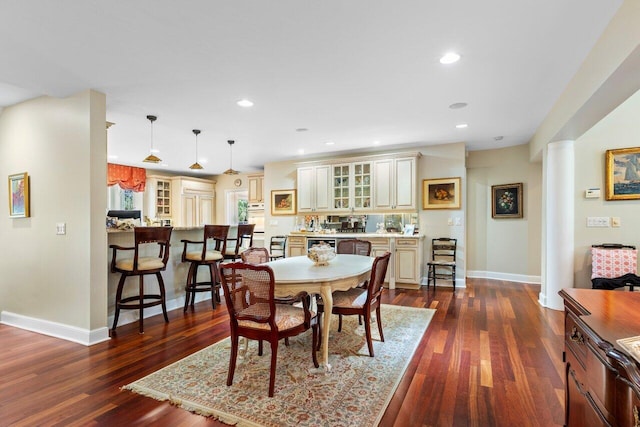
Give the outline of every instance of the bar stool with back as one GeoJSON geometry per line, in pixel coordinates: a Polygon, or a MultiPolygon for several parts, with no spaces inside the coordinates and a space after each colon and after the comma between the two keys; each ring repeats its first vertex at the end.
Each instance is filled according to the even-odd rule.
{"type": "Polygon", "coordinates": [[[270,255],[270,260],[273,260],[281,258],[285,258],[286,254],[286,249],[285,251],[286,246],[287,236],[283,235],[277,235],[271,237],[270,242],[270,249],[269,247],[270,255]]]}
{"type": "Polygon", "coordinates": [[[164,282],[160,272],[165,270],[168,260],[172,227],[134,227],[134,247],[124,247],[117,245],[109,245],[113,252],[110,271],[121,273],[116,293],[115,312],[112,332],[115,332],[121,309],[139,309],[139,332],[144,333],[143,320],[143,309],[161,304],[165,322],[169,323],[166,307],[166,300],[164,282]],[[139,276],[139,288],[138,295],[122,298],[126,278],[131,276],[139,276]],[[146,294],[144,288],[144,275],[154,274],[158,280],[159,294],[146,294]],[[116,259],[118,251],[130,251],[134,251],[133,258],[116,259]],[[154,244],[160,248],[157,256],[147,256],[146,252],[155,249],[154,244]]]}
{"type": "Polygon", "coordinates": [[[181,240],[184,244],[182,256],[182,262],[190,262],[185,289],[185,302],[184,309],[185,313],[190,303],[193,310],[196,292],[211,292],[212,308],[215,309],[215,303],[220,301],[220,295],[218,291],[221,287],[220,282],[218,265],[223,258],[223,255],[226,251],[226,242],[228,231],[230,227],[227,225],[204,225],[204,231],[203,240],[199,241],[181,240]],[[209,281],[197,282],[197,269],[202,266],[206,266],[209,270],[209,281]],[[197,245],[201,247],[197,250],[189,250],[189,245],[197,245]],[[209,246],[211,240],[213,245],[209,246]]]}
{"type": "Polygon", "coordinates": [[[237,235],[235,239],[227,239],[228,242],[234,242],[234,245],[227,245],[226,251],[224,253],[224,259],[234,261],[240,258],[240,252],[245,249],[253,246],[253,235],[255,224],[239,224],[237,227],[237,235]]]}

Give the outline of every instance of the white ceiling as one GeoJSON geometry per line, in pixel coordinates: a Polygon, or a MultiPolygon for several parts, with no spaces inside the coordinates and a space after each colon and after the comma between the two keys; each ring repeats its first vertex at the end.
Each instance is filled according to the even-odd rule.
{"type": "Polygon", "coordinates": [[[150,147],[149,113],[159,116],[154,125],[154,143],[168,170],[186,172],[195,159],[194,128],[203,130],[198,139],[204,174],[219,174],[230,166],[227,139],[234,139],[233,167],[242,171],[257,171],[267,162],[311,157],[338,151],[371,150],[465,142],[468,150],[495,148],[526,143],[553,106],[623,0],[540,0],[536,1],[472,0],[323,0],[239,0],[235,1],[203,0],[176,1],[164,0],[1,0],[0,5],[0,108],[41,95],[63,97],[91,88],[107,95],[107,120],[116,124],[109,129],[108,150],[113,162],[140,166],[150,147]],[[439,64],[440,55],[453,50],[463,57],[454,65],[439,64]],[[248,110],[237,106],[236,101],[246,97],[256,104],[248,110]],[[465,109],[449,109],[450,103],[467,102],[465,109]],[[467,129],[455,129],[458,123],[469,123],[467,129]]]}

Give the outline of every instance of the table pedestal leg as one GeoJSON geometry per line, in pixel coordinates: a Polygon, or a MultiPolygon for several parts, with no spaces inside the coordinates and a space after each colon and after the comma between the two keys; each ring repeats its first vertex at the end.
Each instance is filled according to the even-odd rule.
{"type": "Polygon", "coordinates": [[[324,316],[322,328],[323,328],[322,339],[322,344],[321,348],[322,352],[321,357],[321,362],[328,372],[331,368],[328,358],[328,345],[332,314],[332,310],[333,302],[331,288],[329,287],[322,287],[321,292],[324,308],[324,316]]]}

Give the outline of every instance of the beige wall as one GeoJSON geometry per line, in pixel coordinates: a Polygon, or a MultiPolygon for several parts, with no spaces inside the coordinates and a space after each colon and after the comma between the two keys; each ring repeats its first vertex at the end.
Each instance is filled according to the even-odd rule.
{"type": "Polygon", "coordinates": [[[590,288],[591,258],[589,249],[592,244],[603,243],[622,243],[640,246],[640,200],[605,201],[605,152],[609,149],[640,147],[640,127],[638,123],[640,108],[640,91],[630,98],[581,137],[575,143],[575,240],[575,287],[590,288]],[[618,228],[586,228],[586,220],[588,216],[603,217],[620,217],[622,226],[618,228]],[[597,199],[585,199],[584,194],[585,189],[596,187],[601,188],[601,197],[597,199]]]}
{"type": "Polygon", "coordinates": [[[65,99],[41,97],[4,109],[0,117],[0,177],[27,171],[31,178],[31,218],[9,219],[7,213],[8,190],[6,184],[1,186],[0,197],[4,214],[0,215],[0,233],[2,240],[0,262],[0,312],[14,314],[92,331],[106,326],[107,267],[105,261],[107,252],[104,219],[106,208],[106,104],[104,95],[93,91],[86,91],[65,99]],[[56,223],[66,222],[67,235],[56,235],[56,223]]]}
{"type": "Polygon", "coordinates": [[[529,162],[529,147],[525,145],[500,149],[470,152],[467,161],[468,238],[468,276],[501,278],[515,281],[540,282],[541,268],[541,222],[542,210],[541,206],[542,164],[529,162]],[[523,218],[495,219],[491,217],[491,186],[523,182],[523,218]]]}

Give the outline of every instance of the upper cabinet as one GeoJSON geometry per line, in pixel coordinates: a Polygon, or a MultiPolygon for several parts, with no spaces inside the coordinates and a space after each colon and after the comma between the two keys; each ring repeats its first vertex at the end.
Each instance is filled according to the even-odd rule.
{"type": "Polygon", "coordinates": [[[172,222],[174,226],[181,227],[192,227],[215,223],[215,182],[210,180],[188,177],[171,177],[172,187],[172,203],[173,211],[172,222]]]}
{"type": "Polygon", "coordinates": [[[321,165],[317,166],[311,166],[301,167],[297,169],[297,190],[298,212],[309,212],[326,211],[330,210],[330,182],[331,170],[329,165],[321,165]]]}
{"type": "Polygon", "coordinates": [[[417,180],[416,163],[419,153],[410,155],[406,154],[402,157],[390,155],[351,159],[347,162],[336,162],[299,167],[297,184],[299,212],[316,212],[320,211],[331,212],[416,211],[417,202],[417,180]],[[328,182],[329,201],[325,203],[327,192],[326,182],[328,182]]]}
{"type": "Polygon", "coordinates": [[[395,210],[408,211],[416,209],[417,190],[416,157],[408,157],[406,158],[401,158],[378,160],[374,161],[374,209],[378,211],[391,210],[395,210]]]}
{"type": "Polygon", "coordinates": [[[249,175],[248,178],[248,203],[264,203],[264,194],[263,179],[264,175],[249,175]]]}
{"type": "Polygon", "coordinates": [[[171,205],[171,182],[170,178],[166,177],[152,175],[148,175],[145,189],[144,204],[144,216],[151,218],[170,218],[172,214],[171,205]]]}

